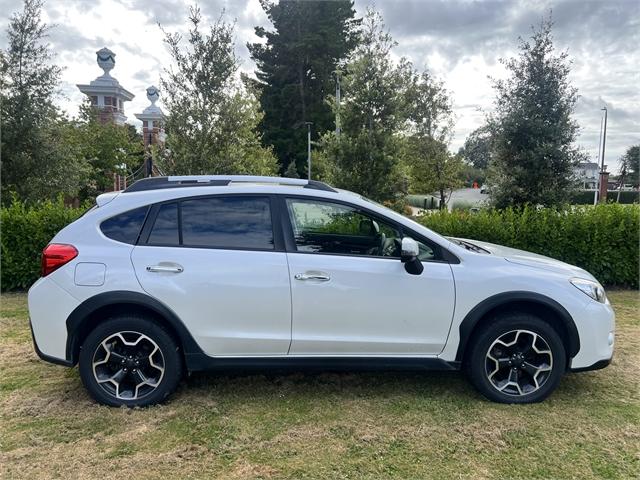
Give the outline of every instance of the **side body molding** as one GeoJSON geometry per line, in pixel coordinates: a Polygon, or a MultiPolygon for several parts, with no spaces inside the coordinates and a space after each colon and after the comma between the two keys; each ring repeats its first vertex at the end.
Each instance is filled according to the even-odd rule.
{"type": "Polygon", "coordinates": [[[567,334],[567,338],[569,347],[567,352],[570,358],[575,356],[578,352],[580,348],[579,335],[573,319],[567,310],[560,304],[554,300],[546,296],[534,292],[522,291],[515,291],[511,292],[506,292],[495,295],[484,300],[474,307],[465,317],[459,326],[460,334],[460,340],[456,355],[456,361],[462,361],[463,355],[474,328],[483,317],[487,313],[495,309],[506,307],[520,303],[537,304],[554,312],[557,316],[567,334]]]}
{"type": "Polygon", "coordinates": [[[142,293],[127,291],[111,291],[96,295],[84,301],[70,314],[66,322],[68,337],[67,335],[66,358],[73,364],[77,363],[80,344],[80,339],[87,328],[92,327],[95,321],[93,314],[104,308],[112,307],[126,313],[128,307],[132,309],[143,309],[150,310],[168,324],[177,336],[182,346],[186,361],[192,355],[205,355],[179,318],[172,310],[154,298],[142,293]]]}

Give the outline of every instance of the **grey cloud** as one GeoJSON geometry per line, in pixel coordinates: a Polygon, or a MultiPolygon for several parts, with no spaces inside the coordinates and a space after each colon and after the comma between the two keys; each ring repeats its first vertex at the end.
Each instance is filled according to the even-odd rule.
{"type": "Polygon", "coordinates": [[[141,70],[136,72],[136,73],[132,75],[132,78],[141,82],[147,84],[151,85],[153,83],[154,79],[154,75],[150,72],[146,70],[141,70]]]}
{"type": "Polygon", "coordinates": [[[420,43],[423,49],[440,52],[454,64],[466,56],[478,54],[490,59],[499,52],[516,45],[519,36],[528,37],[531,31],[531,24],[536,25],[552,10],[555,27],[554,34],[560,48],[570,47],[570,51],[598,50],[631,51],[636,48],[638,36],[640,31],[638,17],[640,10],[639,3],[626,0],[616,0],[608,2],[569,0],[550,2],[509,2],[493,0],[472,2],[459,0],[438,0],[420,1],[403,0],[394,2],[381,2],[376,6],[382,11],[386,23],[399,44],[398,52],[413,56],[419,48],[403,48],[403,44],[420,43]]]}

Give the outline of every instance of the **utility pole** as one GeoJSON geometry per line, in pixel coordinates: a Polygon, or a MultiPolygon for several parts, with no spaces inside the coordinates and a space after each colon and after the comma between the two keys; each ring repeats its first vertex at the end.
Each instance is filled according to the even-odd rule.
{"type": "Polygon", "coordinates": [[[608,112],[606,106],[600,109],[604,111],[604,123],[602,143],[601,161],[601,165],[599,187],[599,203],[606,203],[607,199],[608,181],[609,174],[606,170],[605,159],[606,134],[607,124],[607,120],[608,112]]]}
{"type": "Polygon", "coordinates": [[[308,172],[308,180],[311,180],[311,126],[314,124],[311,122],[304,122],[307,126],[308,130],[308,145],[307,152],[308,172]]]}
{"type": "Polygon", "coordinates": [[[341,72],[338,68],[336,71],[336,134],[339,136],[341,132],[341,120],[340,116],[341,102],[341,72]]]}
{"type": "MultiPolygon", "coordinates": [[[[599,137],[598,151],[597,162],[599,164],[601,156],[602,138],[603,124],[604,120],[601,116],[601,125],[599,137]]],[[[596,205],[598,201],[599,183],[599,179],[595,187],[594,197],[593,201],[593,205],[596,205]]]]}

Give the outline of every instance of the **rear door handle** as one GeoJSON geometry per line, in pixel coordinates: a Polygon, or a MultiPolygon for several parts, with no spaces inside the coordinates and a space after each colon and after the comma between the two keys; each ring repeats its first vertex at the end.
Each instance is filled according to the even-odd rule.
{"type": "Polygon", "coordinates": [[[302,274],[297,274],[293,277],[297,280],[303,281],[312,280],[323,282],[329,281],[332,278],[328,274],[319,272],[309,272],[302,274]]]}
{"type": "Polygon", "coordinates": [[[184,270],[182,266],[176,265],[154,265],[152,266],[147,266],[146,269],[148,272],[165,273],[180,273],[184,270]]]}

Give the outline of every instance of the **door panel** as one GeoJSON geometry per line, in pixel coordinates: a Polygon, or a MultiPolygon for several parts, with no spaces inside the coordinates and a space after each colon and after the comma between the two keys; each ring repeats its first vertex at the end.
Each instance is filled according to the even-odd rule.
{"type": "Polygon", "coordinates": [[[271,201],[267,196],[245,195],[212,195],[192,197],[164,203],[153,208],[149,225],[145,225],[139,244],[133,250],[131,258],[139,281],[143,289],[173,310],[185,324],[203,350],[210,355],[283,355],[287,353],[291,337],[291,313],[289,275],[286,254],[281,251],[273,231],[271,201]]]}
{"type": "Polygon", "coordinates": [[[449,264],[437,261],[435,246],[420,244],[420,257],[425,267],[421,275],[409,275],[400,260],[401,228],[379,216],[375,217],[356,207],[323,199],[286,198],[286,208],[291,226],[292,242],[297,252],[288,254],[291,279],[293,324],[290,354],[303,355],[435,355],[443,350],[452,320],[455,300],[453,275],[449,264]]]}
{"type": "Polygon", "coordinates": [[[131,258],[138,278],[143,289],[173,310],[184,323],[204,352],[210,355],[282,355],[287,353],[291,337],[291,313],[289,277],[286,254],[281,252],[244,251],[200,248],[140,246],[134,247],[131,258]]]}
{"type": "Polygon", "coordinates": [[[296,253],[289,253],[288,257],[291,274],[293,317],[292,343],[290,354],[303,355],[402,355],[439,354],[444,347],[452,320],[455,297],[452,273],[448,263],[426,262],[422,275],[409,275],[399,259],[296,253]],[[295,279],[296,275],[306,275],[313,277],[316,273],[330,279],[295,279]]]}

